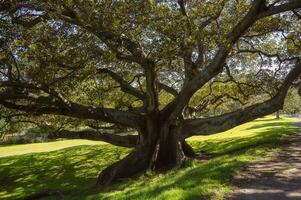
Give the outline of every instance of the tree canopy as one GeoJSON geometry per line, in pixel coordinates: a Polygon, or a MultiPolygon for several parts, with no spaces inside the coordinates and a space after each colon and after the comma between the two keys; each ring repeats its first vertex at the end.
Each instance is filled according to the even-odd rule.
{"type": "Polygon", "coordinates": [[[194,152],[184,140],[194,135],[207,135],[227,130],[238,125],[282,109],[286,94],[290,87],[298,87],[300,83],[301,65],[300,61],[301,39],[301,0],[248,0],[244,1],[226,0],[199,1],[195,0],[162,1],[92,0],[85,1],[73,0],[1,0],[0,7],[0,103],[2,111],[1,117],[9,121],[30,121],[36,123],[40,121],[47,125],[61,126],[52,137],[75,137],[104,140],[113,144],[136,148],[127,157],[104,170],[99,177],[99,184],[107,184],[150,168],[159,171],[180,165],[194,152]],[[127,131],[136,131],[136,134],[118,134],[106,131],[108,129],[127,131]]]}

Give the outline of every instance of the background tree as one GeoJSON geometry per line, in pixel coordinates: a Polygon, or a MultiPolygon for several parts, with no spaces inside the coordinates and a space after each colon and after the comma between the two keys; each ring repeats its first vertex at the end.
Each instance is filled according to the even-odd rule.
{"type": "Polygon", "coordinates": [[[206,135],[224,131],[262,116],[273,113],[282,108],[286,93],[292,84],[297,84],[301,73],[300,50],[301,27],[300,16],[301,0],[268,1],[264,0],[242,1],[227,0],[197,1],[127,1],[105,0],[94,1],[62,0],[41,1],[35,0],[7,0],[0,3],[1,77],[0,105],[18,117],[28,115],[42,119],[47,115],[58,115],[74,122],[75,127],[85,126],[91,128],[77,131],[75,128],[57,132],[54,136],[61,137],[99,138],[117,145],[136,147],[129,155],[101,172],[98,179],[98,184],[107,185],[119,179],[128,177],[150,168],[157,171],[164,171],[176,166],[180,166],[194,153],[184,139],[196,135],[206,135]],[[125,130],[134,130],[137,134],[116,134],[105,132],[105,128],[111,126],[125,130]],[[204,117],[205,110],[217,109],[221,105],[227,107],[216,112],[209,112],[208,117],[204,117]],[[260,91],[260,98],[255,94],[260,91]]]}
{"type": "Polygon", "coordinates": [[[299,94],[298,95],[298,90],[296,88],[292,88],[292,89],[288,91],[287,98],[286,96],[284,107],[282,111],[283,114],[294,115],[300,114],[301,110],[301,98],[299,94]]]}

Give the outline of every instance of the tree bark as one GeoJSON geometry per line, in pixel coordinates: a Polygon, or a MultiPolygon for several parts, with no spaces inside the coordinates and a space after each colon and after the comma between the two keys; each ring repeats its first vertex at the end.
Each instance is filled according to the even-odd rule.
{"type": "Polygon", "coordinates": [[[152,136],[152,138],[144,138],[128,156],[106,168],[99,175],[97,183],[99,185],[106,186],[114,183],[119,180],[125,179],[143,172],[149,169],[161,173],[176,167],[181,167],[189,157],[193,157],[195,155],[192,148],[185,141],[181,139],[177,133],[182,128],[179,126],[162,126],[165,127],[160,130],[160,134],[148,134],[152,136]],[[156,136],[157,135],[157,138],[153,138],[156,136]]]}
{"type": "Polygon", "coordinates": [[[146,145],[138,145],[131,153],[124,158],[111,165],[105,169],[99,174],[97,182],[97,185],[106,186],[110,185],[121,179],[130,178],[130,177],[143,172],[148,169],[149,165],[152,155],[153,151],[153,147],[146,145]]]}
{"type": "Polygon", "coordinates": [[[132,135],[124,133],[123,135],[104,132],[104,131],[89,129],[85,129],[87,130],[76,131],[62,130],[55,133],[49,135],[48,138],[51,139],[63,138],[70,139],[85,139],[97,141],[103,141],[117,146],[128,147],[135,147],[137,143],[138,139],[138,135],[132,135]]]}

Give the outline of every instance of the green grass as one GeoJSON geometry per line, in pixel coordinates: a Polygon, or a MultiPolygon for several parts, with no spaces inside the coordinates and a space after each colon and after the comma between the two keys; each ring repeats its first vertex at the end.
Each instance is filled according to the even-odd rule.
{"type": "Polygon", "coordinates": [[[31,153],[35,153],[48,152],[58,150],[69,147],[77,146],[82,145],[89,145],[106,144],[106,143],[99,141],[94,141],[78,139],[73,139],[75,140],[65,140],[52,142],[42,143],[27,144],[9,145],[0,145],[0,157],[4,157],[18,155],[22,155],[31,153]]]}
{"type": "Polygon", "coordinates": [[[238,127],[229,131],[209,136],[201,136],[190,138],[188,142],[198,151],[204,151],[217,155],[217,157],[208,161],[193,160],[185,168],[173,170],[165,174],[154,174],[150,172],[106,189],[98,188],[93,188],[98,172],[110,164],[124,157],[131,150],[102,143],[88,143],[78,140],[69,140],[49,143],[7,146],[0,147],[0,183],[0,199],[14,199],[26,196],[39,191],[57,189],[71,192],[64,199],[160,199],[222,199],[224,195],[231,191],[231,178],[233,174],[243,167],[253,162],[257,162],[265,158],[271,158],[278,150],[278,145],[280,138],[297,130],[290,119],[275,120],[271,118],[264,118],[238,127]],[[69,148],[52,151],[65,146],[69,148]],[[27,153],[23,155],[13,155],[22,152],[27,153]],[[85,145],[69,147],[73,145],[85,144],[85,145]]]}

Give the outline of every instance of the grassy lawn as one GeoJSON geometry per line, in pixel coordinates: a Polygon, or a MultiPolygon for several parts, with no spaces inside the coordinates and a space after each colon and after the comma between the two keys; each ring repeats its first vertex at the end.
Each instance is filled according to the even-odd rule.
{"type": "Polygon", "coordinates": [[[84,145],[89,145],[106,144],[106,143],[99,141],[93,141],[87,140],[75,139],[73,140],[65,140],[52,142],[42,143],[27,144],[11,145],[4,146],[4,145],[0,146],[0,157],[4,157],[18,155],[22,155],[26,154],[35,153],[48,152],[62,149],[75,146],[84,145]]]}
{"type": "Polygon", "coordinates": [[[109,188],[93,188],[99,171],[128,154],[130,149],[122,148],[99,142],[94,142],[82,140],[70,140],[48,143],[6,146],[0,146],[0,199],[14,199],[26,196],[39,191],[59,189],[65,191],[69,191],[71,195],[63,197],[66,199],[163,199],[223,199],[224,195],[231,191],[231,178],[235,172],[248,164],[272,157],[278,150],[277,145],[281,137],[299,130],[290,119],[276,120],[269,117],[245,124],[229,131],[209,136],[201,136],[190,138],[189,141],[197,151],[203,151],[217,155],[217,157],[208,161],[193,160],[185,168],[174,170],[166,174],[154,174],[150,172],[109,188]]]}

